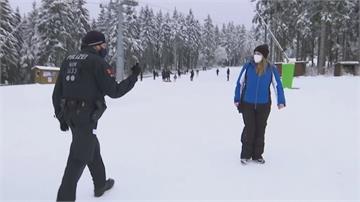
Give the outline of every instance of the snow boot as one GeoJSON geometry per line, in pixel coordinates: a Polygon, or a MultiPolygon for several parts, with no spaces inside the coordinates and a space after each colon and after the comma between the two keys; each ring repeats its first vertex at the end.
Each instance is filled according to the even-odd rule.
{"type": "Polygon", "coordinates": [[[266,161],[262,158],[260,158],[258,159],[253,160],[257,163],[262,164],[266,163],[264,162],[266,161]]]}
{"type": "Polygon", "coordinates": [[[244,165],[245,165],[251,160],[249,159],[241,159],[241,163],[244,165]]]}
{"type": "Polygon", "coordinates": [[[95,189],[94,192],[95,197],[99,197],[103,195],[105,191],[110,190],[114,185],[115,181],[113,179],[109,178],[110,179],[106,180],[104,187],[103,187],[99,189],[95,189]]]}

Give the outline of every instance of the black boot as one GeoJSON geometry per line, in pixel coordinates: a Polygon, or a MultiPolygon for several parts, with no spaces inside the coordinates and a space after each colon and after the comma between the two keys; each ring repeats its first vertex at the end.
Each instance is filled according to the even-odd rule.
{"type": "Polygon", "coordinates": [[[260,159],[254,159],[255,162],[260,164],[264,164],[265,162],[266,161],[262,158],[258,158],[260,159]]]}
{"type": "Polygon", "coordinates": [[[110,190],[114,185],[115,181],[113,179],[109,178],[110,179],[106,180],[104,187],[103,187],[99,189],[95,189],[94,192],[95,197],[99,197],[103,195],[105,191],[110,190]]]}

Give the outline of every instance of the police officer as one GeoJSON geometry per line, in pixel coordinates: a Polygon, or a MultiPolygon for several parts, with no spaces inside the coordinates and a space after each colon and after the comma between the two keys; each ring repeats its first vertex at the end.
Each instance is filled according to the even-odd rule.
{"type": "Polygon", "coordinates": [[[57,196],[57,201],[75,201],[77,183],[85,167],[89,168],[93,180],[95,197],[100,197],[108,190],[112,188],[114,184],[114,180],[110,178],[106,180],[105,169],[100,152],[100,146],[95,131],[97,126],[97,122],[106,108],[104,97],[106,94],[112,98],[118,98],[124,95],[132,89],[137,81],[137,77],[141,70],[137,62],[131,69],[133,73],[127,78],[119,83],[115,81],[114,75],[111,67],[105,62],[104,58],[107,52],[105,38],[102,33],[95,31],[89,31],[82,40],[82,44],[81,51],[76,54],[67,56],[63,62],[54,89],[52,98],[56,116],[60,123],[60,127],[62,131],[66,131],[70,128],[72,132],[72,141],[65,171],[57,196]]]}

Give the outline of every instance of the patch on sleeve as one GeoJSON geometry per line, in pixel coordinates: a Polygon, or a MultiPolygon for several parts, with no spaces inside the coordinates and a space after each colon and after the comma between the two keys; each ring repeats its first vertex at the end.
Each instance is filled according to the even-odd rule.
{"type": "Polygon", "coordinates": [[[110,67],[106,69],[106,73],[111,77],[115,77],[115,74],[112,68],[110,67]]]}

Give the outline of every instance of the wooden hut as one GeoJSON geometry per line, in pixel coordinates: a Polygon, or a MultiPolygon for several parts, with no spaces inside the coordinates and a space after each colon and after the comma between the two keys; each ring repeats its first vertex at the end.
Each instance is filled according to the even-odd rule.
{"type": "Polygon", "coordinates": [[[336,62],[334,72],[334,76],[340,76],[344,74],[360,75],[360,69],[359,71],[360,66],[359,65],[359,61],[341,61],[337,63],[336,62]]]}
{"type": "Polygon", "coordinates": [[[32,69],[34,81],[35,83],[46,84],[55,83],[60,69],[59,67],[55,67],[39,66],[34,66],[32,69]]]}

